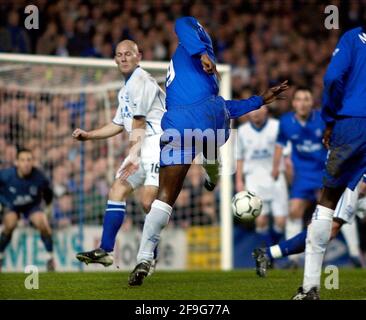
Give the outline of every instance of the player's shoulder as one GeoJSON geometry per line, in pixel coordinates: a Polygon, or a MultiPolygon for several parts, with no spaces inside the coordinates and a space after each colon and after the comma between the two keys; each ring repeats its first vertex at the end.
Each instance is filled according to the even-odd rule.
{"type": "Polygon", "coordinates": [[[353,38],[358,37],[358,35],[363,33],[366,32],[362,27],[357,27],[352,29],[351,29],[343,33],[342,37],[340,38],[353,38]]]}
{"type": "Polygon", "coordinates": [[[239,125],[238,129],[237,129],[239,134],[246,132],[247,132],[249,129],[250,131],[251,125],[249,121],[246,122],[239,125]]]}
{"type": "Polygon", "coordinates": [[[286,112],[280,116],[279,121],[282,123],[291,123],[293,121],[295,114],[295,112],[293,111],[288,111],[290,112],[286,112]]]}
{"type": "Polygon", "coordinates": [[[39,168],[35,167],[33,167],[32,170],[32,178],[38,180],[47,180],[47,179],[44,173],[39,168]]]}
{"type": "Polygon", "coordinates": [[[316,121],[321,123],[322,125],[324,122],[324,121],[321,115],[321,111],[318,109],[314,109],[312,112],[313,115],[313,119],[316,121]]]}
{"type": "Polygon", "coordinates": [[[179,27],[180,25],[189,23],[190,24],[197,24],[197,19],[191,16],[183,16],[181,17],[177,19],[176,18],[175,24],[176,28],[177,26],[179,27]]]}
{"type": "Polygon", "coordinates": [[[151,74],[142,68],[141,67],[137,67],[129,78],[126,83],[126,89],[130,92],[134,92],[141,89],[142,85],[148,83],[152,84],[156,84],[156,83],[155,79],[151,76],[151,74]]]}
{"type": "Polygon", "coordinates": [[[6,180],[11,178],[11,177],[16,175],[16,170],[15,166],[11,166],[11,167],[4,168],[0,170],[0,176],[4,179],[6,180]]]}
{"type": "Polygon", "coordinates": [[[267,123],[268,127],[271,128],[275,128],[279,126],[279,120],[275,118],[268,118],[267,123]]]}

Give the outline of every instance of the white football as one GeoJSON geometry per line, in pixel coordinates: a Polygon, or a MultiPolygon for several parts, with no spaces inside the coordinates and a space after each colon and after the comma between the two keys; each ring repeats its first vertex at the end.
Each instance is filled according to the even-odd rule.
{"type": "Polygon", "coordinates": [[[253,192],[247,191],[241,191],[234,196],[232,200],[232,207],[234,216],[240,220],[244,221],[248,221],[253,220],[260,215],[262,208],[262,200],[258,197],[253,192]]]}

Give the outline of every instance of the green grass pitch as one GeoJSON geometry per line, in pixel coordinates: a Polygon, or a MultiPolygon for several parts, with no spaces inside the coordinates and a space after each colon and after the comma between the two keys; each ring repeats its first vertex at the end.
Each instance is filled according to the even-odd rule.
{"type": "MultiPolygon", "coordinates": [[[[152,276],[147,278],[141,287],[128,287],[127,283],[128,273],[124,272],[44,273],[39,273],[39,290],[26,290],[23,282],[28,274],[16,273],[0,273],[0,299],[59,299],[63,300],[78,299],[120,299],[125,300],[134,299],[151,300],[155,299],[160,300],[180,299],[187,300],[209,300],[222,299],[227,300],[288,299],[294,294],[301,282],[303,270],[292,271],[286,270],[270,270],[267,278],[259,278],[255,275],[253,270],[239,270],[230,272],[210,271],[164,272],[159,270],[152,276]]],[[[366,270],[340,269],[339,276],[339,290],[328,290],[323,287],[321,293],[321,299],[366,299],[366,270]]]]}

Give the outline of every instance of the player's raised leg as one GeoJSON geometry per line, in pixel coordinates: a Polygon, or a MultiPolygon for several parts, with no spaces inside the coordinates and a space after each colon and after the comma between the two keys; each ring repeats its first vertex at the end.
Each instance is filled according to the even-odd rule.
{"type": "Polygon", "coordinates": [[[159,191],[158,198],[152,203],[150,212],[146,216],[140,245],[137,257],[137,264],[136,266],[130,275],[128,283],[131,286],[141,285],[148,273],[154,256],[154,251],[160,239],[160,234],[162,230],[168,223],[172,212],[172,208],[180,192],[186,175],[190,167],[190,164],[182,164],[178,165],[161,167],[159,177],[159,191]]]}
{"type": "Polygon", "coordinates": [[[4,254],[4,252],[11,240],[13,232],[17,225],[18,219],[18,214],[13,211],[6,211],[3,217],[3,229],[0,235],[0,273],[3,264],[4,254]]]}
{"type": "Polygon", "coordinates": [[[32,223],[36,229],[38,229],[41,235],[41,239],[45,247],[47,254],[47,271],[55,271],[55,265],[53,249],[53,245],[52,230],[49,224],[47,217],[45,213],[41,211],[35,211],[30,214],[29,218],[32,223]]]}

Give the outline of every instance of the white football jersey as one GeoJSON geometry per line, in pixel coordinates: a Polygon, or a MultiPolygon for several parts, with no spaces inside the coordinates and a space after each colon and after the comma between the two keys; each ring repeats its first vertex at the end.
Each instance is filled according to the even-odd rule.
{"type": "MultiPolygon", "coordinates": [[[[237,152],[236,156],[237,160],[244,160],[243,169],[245,175],[249,174],[253,174],[260,178],[267,180],[271,175],[273,164],[273,159],[276,142],[279,126],[279,121],[275,119],[269,118],[263,127],[259,129],[255,127],[249,122],[246,123],[240,126],[238,130],[238,137],[237,152]]],[[[282,163],[279,170],[284,171],[283,163],[282,163]]]]}
{"type": "Polygon", "coordinates": [[[124,87],[118,92],[118,99],[119,105],[112,123],[123,126],[128,133],[131,133],[132,129],[132,123],[134,116],[144,116],[146,119],[146,135],[149,136],[162,133],[161,124],[161,120],[166,109],[165,106],[165,93],[159,86],[155,79],[147,72],[138,66],[127,80],[124,87]]]}

